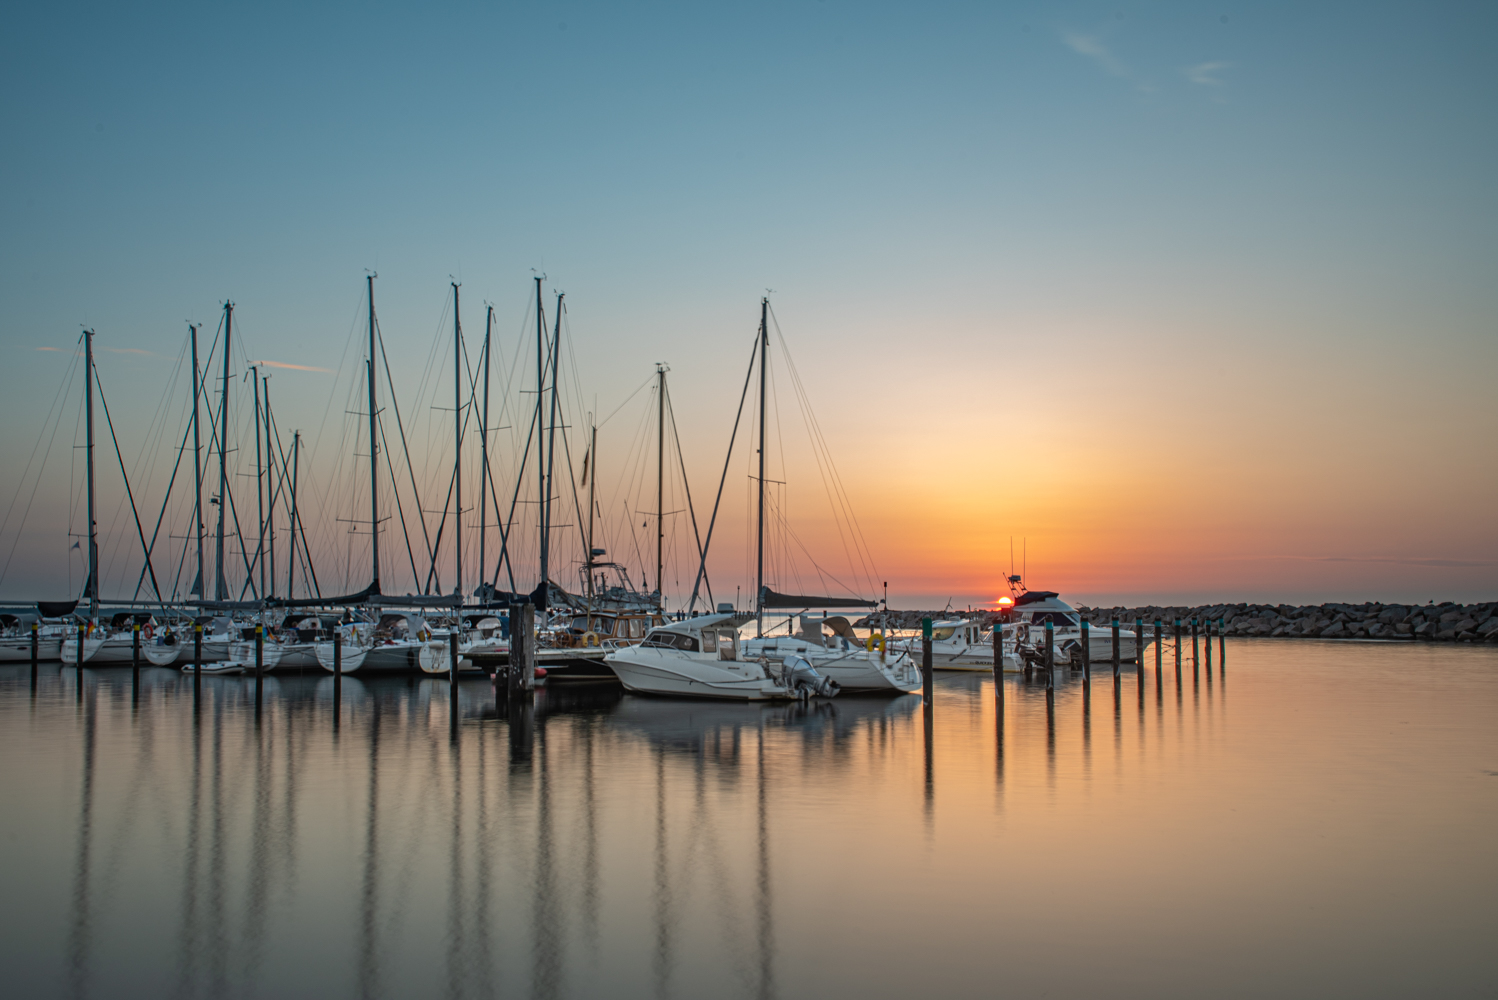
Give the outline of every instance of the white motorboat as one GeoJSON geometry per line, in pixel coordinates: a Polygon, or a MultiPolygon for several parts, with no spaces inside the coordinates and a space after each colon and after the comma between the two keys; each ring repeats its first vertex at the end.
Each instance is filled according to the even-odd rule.
{"type": "MultiPolygon", "coordinates": [[[[932,666],[937,670],[991,672],[994,664],[992,630],[984,630],[978,622],[962,619],[954,619],[932,622],[932,666]]],[[[1018,672],[1023,669],[1023,663],[1015,648],[1013,630],[1004,633],[1003,671],[1018,672]]],[[[900,641],[900,645],[917,664],[923,657],[923,639],[918,636],[900,641]]]]}
{"type": "Polygon", "coordinates": [[[806,697],[813,694],[829,698],[837,693],[837,685],[821,675],[806,658],[789,654],[778,665],[743,655],[734,614],[705,615],[652,628],[638,645],[616,648],[604,658],[626,689],[636,693],[755,701],[806,697]]]}
{"type": "Polygon", "coordinates": [[[907,693],[921,689],[922,681],[919,667],[904,650],[886,645],[882,637],[871,636],[866,640],[856,636],[846,616],[805,613],[799,616],[800,629],[797,635],[771,636],[743,640],[742,649],[747,658],[764,658],[777,664],[795,656],[809,661],[819,674],[833,681],[845,692],[868,692],[907,693]]]}
{"type": "MultiPolygon", "coordinates": [[[[1053,628],[1057,662],[1079,664],[1082,632],[1080,614],[1054,592],[1028,591],[1018,595],[1015,599],[1012,612],[1015,626],[1021,634],[1022,641],[1043,648],[1045,623],[1050,622],[1053,628]]],[[[1109,626],[1089,628],[1088,650],[1092,664],[1112,661],[1112,632],[1109,626]]],[[[1133,630],[1120,627],[1119,633],[1120,661],[1133,662],[1149,645],[1150,637],[1137,638],[1133,630]]]]}

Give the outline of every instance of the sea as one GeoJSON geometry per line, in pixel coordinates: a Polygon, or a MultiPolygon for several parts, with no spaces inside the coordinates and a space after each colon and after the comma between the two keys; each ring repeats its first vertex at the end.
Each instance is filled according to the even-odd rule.
{"type": "Polygon", "coordinates": [[[163,668],[0,667],[0,994],[20,998],[362,997],[857,998],[961,997],[1373,998],[1498,997],[1498,648],[1451,645],[1231,638],[1210,664],[1151,647],[1142,664],[1055,673],[1053,691],[1037,676],[937,673],[930,702],[917,695],[740,705],[631,696],[615,685],[557,685],[511,699],[482,677],[459,679],[455,714],[446,678],[266,675],[202,678],[163,668]]]}

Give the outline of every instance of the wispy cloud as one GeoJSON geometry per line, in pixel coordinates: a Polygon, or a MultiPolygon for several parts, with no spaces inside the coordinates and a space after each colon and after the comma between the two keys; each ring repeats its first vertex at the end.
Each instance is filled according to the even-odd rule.
{"type": "Polygon", "coordinates": [[[333,373],[333,371],[325,368],[287,363],[268,360],[260,360],[251,363],[257,365],[275,368],[301,371],[319,373],[333,373]]]}
{"type": "Polygon", "coordinates": [[[1107,72],[1122,79],[1132,79],[1129,70],[1111,52],[1098,37],[1073,33],[1065,33],[1062,40],[1075,52],[1091,59],[1107,72]]]}
{"type": "Polygon", "coordinates": [[[1389,564],[1438,567],[1481,567],[1498,565],[1498,560],[1486,559],[1467,559],[1435,557],[1367,556],[1267,555],[1242,557],[1244,561],[1286,561],[1373,564],[1389,564]]]}
{"type": "Polygon", "coordinates": [[[103,349],[112,353],[121,353],[151,356],[154,353],[144,349],[128,348],[109,348],[103,349]]]}
{"type": "Polygon", "coordinates": [[[1189,81],[1195,84],[1204,86],[1217,87],[1223,86],[1224,82],[1216,75],[1231,66],[1230,62],[1216,61],[1199,63],[1194,66],[1184,68],[1183,73],[1189,81]]]}
{"type": "Polygon", "coordinates": [[[1073,32],[1063,32],[1062,41],[1076,53],[1091,60],[1109,75],[1128,82],[1141,92],[1152,93],[1156,89],[1150,84],[1140,79],[1132,70],[1107,47],[1098,35],[1086,35],[1073,32]]]}
{"type": "Polygon", "coordinates": [[[34,349],[38,351],[49,352],[65,352],[64,349],[57,348],[55,347],[41,346],[34,349]]]}

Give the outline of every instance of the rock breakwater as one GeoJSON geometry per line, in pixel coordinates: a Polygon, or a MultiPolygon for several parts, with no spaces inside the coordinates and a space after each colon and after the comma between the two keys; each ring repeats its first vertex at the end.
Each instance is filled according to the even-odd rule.
{"type": "MultiPolygon", "coordinates": [[[[1078,611],[1094,626],[1106,627],[1115,616],[1127,628],[1139,617],[1150,625],[1160,618],[1168,634],[1176,617],[1186,625],[1191,619],[1223,621],[1226,635],[1285,638],[1424,640],[1481,643],[1498,641],[1498,602],[1465,604],[1445,603],[1424,605],[1331,603],[1310,606],[1237,603],[1196,606],[1153,606],[1098,608],[1079,606],[1078,611]]],[[[981,619],[987,628],[998,615],[991,611],[890,611],[891,623],[894,628],[917,629],[923,617],[981,619]]],[[[868,627],[868,618],[855,623],[858,627],[868,627]]]]}

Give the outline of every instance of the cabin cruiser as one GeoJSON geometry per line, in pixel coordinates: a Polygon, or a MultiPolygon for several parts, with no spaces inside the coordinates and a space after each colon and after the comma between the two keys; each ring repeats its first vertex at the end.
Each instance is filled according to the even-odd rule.
{"type": "MultiPolygon", "coordinates": [[[[1032,645],[1044,644],[1044,625],[1049,621],[1053,628],[1057,663],[1070,663],[1074,652],[1080,657],[1081,621],[1079,613],[1068,604],[1060,600],[1056,592],[1029,591],[1020,594],[1015,598],[1012,610],[1014,629],[1032,645]]],[[[1109,627],[1089,628],[1089,656],[1092,663],[1112,660],[1112,633],[1109,627]]],[[[1149,644],[1150,638],[1137,639],[1133,630],[1120,628],[1120,660],[1133,662],[1149,644]]]]}
{"type": "MultiPolygon", "coordinates": [[[[994,665],[992,630],[984,631],[977,620],[954,619],[932,622],[932,665],[934,670],[971,671],[992,672],[994,665]]],[[[1015,644],[1014,630],[1004,632],[1003,670],[1007,672],[1020,672],[1024,665],[1015,644]]],[[[900,646],[913,659],[923,658],[923,639],[918,636],[903,641],[900,646]]]]}
{"type": "Polygon", "coordinates": [[[611,650],[604,658],[626,689],[635,693],[744,700],[792,699],[812,696],[833,697],[839,686],[820,674],[806,658],[790,654],[774,666],[766,658],[752,659],[743,652],[735,613],[720,613],[692,618],[652,628],[639,644],[611,650]]]}
{"type": "Polygon", "coordinates": [[[742,641],[744,656],[782,663],[791,657],[809,661],[819,674],[835,682],[842,691],[908,693],[922,688],[920,669],[905,650],[886,646],[884,637],[876,634],[864,639],[857,636],[846,616],[805,613],[799,616],[799,630],[796,635],[768,636],[742,641]]]}

